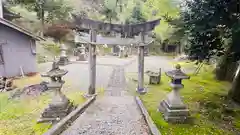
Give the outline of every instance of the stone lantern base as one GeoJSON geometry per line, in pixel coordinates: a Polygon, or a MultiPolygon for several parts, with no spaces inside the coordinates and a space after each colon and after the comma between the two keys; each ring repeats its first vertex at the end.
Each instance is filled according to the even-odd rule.
{"type": "Polygon", "coordinates": [[[69,64],[69,60],[67,56],[60,56],[60,58],[58,64],[63,66],[69,64]]]}
{"type": "Polygon", "coordinates": [[[79,54],[77,60],[78,61],[86,61],[86,55],[84,54],[79,54]]]}
{"type": "Polygon", "coordinates": [[[65,95],[59,93],[58,95],[54,96],[54,98],[53,98],[51,103],[49,104],[47,108],[45,108],[45,109],[41,115],[39,120],[37,121],[40,122],[55,122],[60,120],[71,112],[73,108],[73,105],[65,95]]]}
{"type": "Polygon", "coordinates": [[[178,91],[174,90],[168,94],[166,99],[161,102],[159,107],[159,111],[163,113],[164,117],[165,120],[169,122],[176,123],[183,123],[187,120],[189,115],[189,111],[182,101],[179,94],[178,95],[178,91]]]}

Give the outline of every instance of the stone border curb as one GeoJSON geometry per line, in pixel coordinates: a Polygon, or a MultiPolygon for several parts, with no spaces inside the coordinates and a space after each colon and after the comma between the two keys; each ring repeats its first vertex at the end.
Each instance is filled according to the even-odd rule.
{"type": "Polygon", "coordinates": [[[45,133],[42,135],[59,135],[68,125],[70,121],[74,121],[79,115],[83,113],[86,108],[92,103],[93,103],[96,98],[96,95],[93,96],[87,100],[84,104],[80,105],[73,111],[64,118],[51,128],[45,133]]]}
{"type": "Polygon", "coordinates": [[[152,120],[146,109],[143,104],[141,100],[137,95],[135,98],[135,99],[137,103],[139,108],[140,108],[141,112],[142,113],[147,124],[149,128],[152,135],[161,135],[160,131],[158,129],[152,120]]]}

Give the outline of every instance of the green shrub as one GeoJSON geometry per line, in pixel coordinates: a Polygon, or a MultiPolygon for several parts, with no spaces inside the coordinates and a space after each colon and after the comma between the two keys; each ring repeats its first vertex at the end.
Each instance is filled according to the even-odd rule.
{"type": "Polygon", "coordinates": [[[55,55],[56,56],[58,56],[60,54],[61,50],[60,51],[60,46],[55,44],[49,43],[48,44],[46,43],[44,44],[43,45],[44,49],[48,50],[49,51],[55,55]]]}
{"type": "Polygon", "coordinates": [[[42,63],[46,62],[45,57],[39,54],[37,54],[37,61],[38,63],[42,63]]]}

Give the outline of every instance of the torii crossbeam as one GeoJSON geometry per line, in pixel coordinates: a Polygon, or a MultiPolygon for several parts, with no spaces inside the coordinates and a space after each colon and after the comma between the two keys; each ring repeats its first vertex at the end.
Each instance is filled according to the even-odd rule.
{"type": "Polygon", "coordinates": [[[160,23],[160,19],[143,23],[128,25],[115,24],[107,23],[102,22],[84,18],[82,18],[78,16],[73,14],[72,16],[74,20],[73,24],[75,25],[74,29],[78,30],[82,30],[82,29],[91,31],[90,32],[90,37],[88,37],[90,41],[89,46],[89,67],[90,83],[89,87],[88,94],[91,95],[95,94],[96,74],[96,50],[97,40],[102,41],[96,38],[100,38],[97,35],[97,31],[106,32],[115,32],[124,35],[123,37],[129,37],[140,36],[141,42],[136,43],[139,49],[138,50],[138,84],[137,91],[140,93],[145,93],[146,91],[144,87],[144,47],[147,43],[146,40],[146,36],[145,36],[147,32],[154,30],[155,27],[160,23]]]}
{"type": "MultiPolygon", "coordinates": [[[[96,35],[96,42],[91,42],[91,36],[90,34],[79,32],[81,33],[76,33],[75,38],[75,43],[88,44],[90,43],[94,45],[106,45],[104,44],[111,45],[128,46],[139,46],[137,45],[141,44],[141,38],[140,36],[136,36],[133,38],[122,38],[120,35],[116,36],[105,36],[99,35],[101,34],[96,35]]],[[[147,43],[143,45],[147,45],[153,41],[153,38],[146,36],[145,39],[145,43],[147,43]]]]}

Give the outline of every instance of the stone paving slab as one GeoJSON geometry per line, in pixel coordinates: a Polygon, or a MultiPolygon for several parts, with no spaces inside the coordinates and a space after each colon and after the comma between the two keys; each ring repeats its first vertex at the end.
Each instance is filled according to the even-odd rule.
{"type": "Polygon", "coordinates": [[[109,96],[99,99],[94,103],[75,121],[72,126],[62,133],[61,135],[148,135],[150,134],[147,126],[134,99],[134,97],[130,96],[123,96],[125,97],[120,96],[116,97],[117,96],[109,96]]]}

